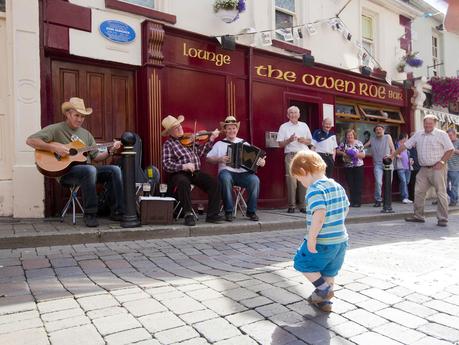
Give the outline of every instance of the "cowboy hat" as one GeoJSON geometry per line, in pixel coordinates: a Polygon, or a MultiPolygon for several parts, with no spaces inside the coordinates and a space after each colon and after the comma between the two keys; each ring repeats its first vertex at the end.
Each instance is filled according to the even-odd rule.
{"type": "Polygon", "coordinates": [[[179,125],[184,121],[184,117],[183,115],[179,115],[178,118],[174,118],[176,117],[169,115],[163,119],[161,123],[164,128],[164,129],[161,133],[162,136],[164,136],[168,134],[171,129],[179,125]]]}
{"type": "Polygon", "coordinates": [[[240,121],[239,123],[234,116],[230,115],[225,118],[224,122],[220,122],[220,125],[222,129],[225,129],[225,126],[228,125],[235,125],[239,130],[240,125],[240,121]]]}
{"type": "Polygon", "coordinates": [[[83,99],[76,97],[72,97],[67,101],[63,103],[62,102],[61,109],[63,114],[65,114],[67,110],[72,110],[72,109],[78,112],[79,114],[84,115],[89,115],[93,112],[93,108],[86,108],[83,99]]]}

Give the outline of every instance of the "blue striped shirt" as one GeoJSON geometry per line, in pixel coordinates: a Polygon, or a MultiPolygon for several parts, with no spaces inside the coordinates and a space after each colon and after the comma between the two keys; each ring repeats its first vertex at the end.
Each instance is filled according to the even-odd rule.
{"type": "Polygon", "coordinates": [[[349,202],[343,187],[332,179],[325,177],[316,181],[309,186],[307,190],[306,199],[307,208],[306,212],[307,224],[308,230],[311,226],[313,213],[320,209],[325,209],[326,213],[324,223],[317,237],[317,244],[325,245],[342,243],[348,240],[348,236],[345,225],[345,218],[349,209],[349,202]]]}

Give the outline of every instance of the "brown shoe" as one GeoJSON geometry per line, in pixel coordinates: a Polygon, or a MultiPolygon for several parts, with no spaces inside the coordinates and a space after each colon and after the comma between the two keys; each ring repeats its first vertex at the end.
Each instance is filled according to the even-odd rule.
{"type": "Polygon", "coordinates": [[[437,225],[437,226],[446,227],[448,225],[448,221],[446,220],[438,220],[437,225]]]}
{"type": "Polygon", "coordinates": [[[408,216],[410,217],[406,217],[405,220],[406,222],[410,222],[425,223],[425,220],[423,219],[418,218],[414,216],[408,216]]]}

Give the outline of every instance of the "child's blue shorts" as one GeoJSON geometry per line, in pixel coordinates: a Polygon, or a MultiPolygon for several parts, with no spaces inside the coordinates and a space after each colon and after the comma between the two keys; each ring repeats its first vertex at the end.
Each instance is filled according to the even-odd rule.
{"type": "Polygon", "coordinates": [[[343,264],[346,250],[348,246],[348,241],[339,244],[323,245],[317,244],[316,247],[317,253],[310,253],[307,248],[307,242],[305,239],[303,243],[299,248],[294,258],[294,267],[297,271],[304,272],[320,272],[322,276],[333,277],[337,275],[343,264]]]}

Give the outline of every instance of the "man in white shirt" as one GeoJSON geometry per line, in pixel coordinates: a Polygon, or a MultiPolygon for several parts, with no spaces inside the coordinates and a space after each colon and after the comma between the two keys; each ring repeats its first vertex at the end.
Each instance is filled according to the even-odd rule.
{"type": "MultiPolygon", "coordinates": [[[[248,191],[247,210],[246,215],[251,220],[258,221],[259,219],[256,213],[260,182],[258,176],[242,168],[233,168],[226,165],[231,159],[227,154],[228,147],[230,143],[246,142],[242,139],[237,137],[240,124],[234,116],[227,116],[225,121],[220,123],[222,128],[226,135],[225,139],[216,143],[208,153],[206,160],[211,163],[218,164],[218,178],[222,192],[225,214],[225,221],[233,221],[233,205],[232,186],[239,186],[244,188],[248,191]]],[[[261,158],[257,161],[257,165],[261,166],[265,166],[265,160],[261,158]]]]}
{"type": "Polygon", "coordinates": [[[306,190],[304,186],[296,180],[296,178],[290,175],[290,163],[294,155],[299,151],[309,149],[307,146],[311,144],[312,136],[309,128],[306,123],[299,121],[300,113],[299,108],[295,106],[290,106],[287,111],[287,116],[289,121],[281,125],[278,131],[277,141],[280,147],[284,148],[285,158],[285,162],[286,178],[288,194],[288,213],[295,213],[296,199],[297,192],[300,203],[300,212],[304,213],[306,212],[305,203],[305,198],[306,190]]]}
{"type": "Polygon", "coordinates": [[[324,118],[322,124],[322,129],[315,130],[312,136],[312,143],[315,148],[315,150],[323,159],[327,166],[326,171],[326,176],[331,179],[333,175],[334,164],[336,155],[336,149],[338,146],[335,133],[331,132],[332,125],[332,121],[328,118],[324,118]]]}
{"type": "Polygon", "coordinates": [[[425,199],[428,189],[432,186],[436,189],[438,201],[437,210],[437,226],[447,226],[448,222],[448,199],[446,189],[447,169],[446,162],[450,159],[454,152],[454,147],[446,132],[442,130],[435,128],[438,120],[436,116],[432,115],[426,115],[423,120],[424,130],[417,132],[396,150],[392,155],[392,159],[405,149],[410,149],[415,145],[417,149],[419,163],[421,167],[416,176],[414,206],[414,215],[404,219],[409,222],[425,223],[424,212],[425,199]]]}

